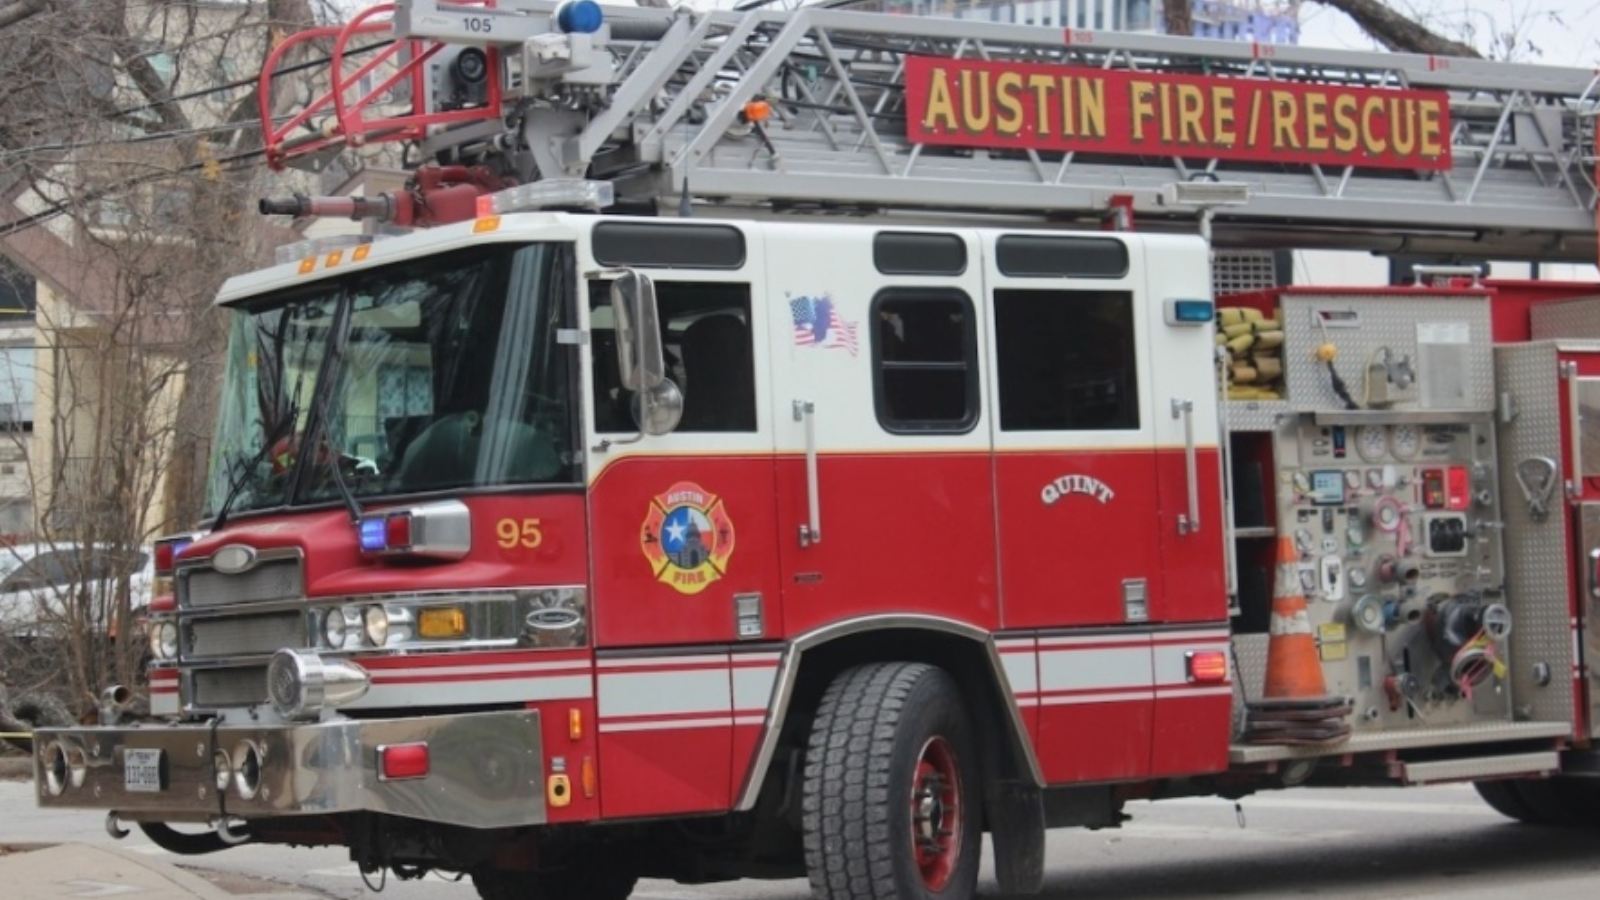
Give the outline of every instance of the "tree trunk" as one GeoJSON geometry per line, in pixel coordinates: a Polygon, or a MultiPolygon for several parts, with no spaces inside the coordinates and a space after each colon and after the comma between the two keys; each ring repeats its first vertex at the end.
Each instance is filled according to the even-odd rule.
{"type": "Polygon", "coordinates": [[[1191,0],[1163,0],[1163,17],[1164,29],[1167,34],[1177,36],[1194,36],[1194,27],[1192,13],[1191,0]]]}
{"type": "Polygon", "coordinates": [[[1482,58],[1482,54],[1470,46],[1444,37],[1391,9],[1379,0],[1314,0],[1319,3],[1347,13],[1365,32],[1391,51],[1444,56],[1482,58]]]}

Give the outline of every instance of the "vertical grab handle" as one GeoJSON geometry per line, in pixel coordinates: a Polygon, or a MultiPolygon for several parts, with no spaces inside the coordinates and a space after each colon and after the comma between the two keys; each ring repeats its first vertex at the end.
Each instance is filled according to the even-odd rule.
{"type": "Polygon", "coordinates": [[[808,522],[798,527],[799,545],[805,547],[820,543],[822,537],[820,527],[820,505],[818,471],[818,458],[815,435],[815,402],[807,400],[794,400],[793,413],[795,421],[803,423],[805,436],[805,459],[808,512],[808,522]]]}
{"type": "Polygon", "coordinates": [[[1188,512],[1178,516],[1178,531],[1180,535],[1198,534],[1201,527],[1199,508],[1199,494],[1197,449],[1193,425],[1193,401],[1185,399],[1173,399],[1171,402],[1172,418],[1183,418],[1185,437],[1185,454],[1188,512]]]}
{"type": "Polygon", "coordinates": [[[1572,469],[1565,483],[1566,491],[1570,497],[1579,497],[1583,492],[1584,471],[1582,429],[1582,406],[1579,394],[1579,383],[1577,363],[1569,361],[1560,362],[1560,376],[1567,380],[1570,424],[1570,452],[1572,469]]]}

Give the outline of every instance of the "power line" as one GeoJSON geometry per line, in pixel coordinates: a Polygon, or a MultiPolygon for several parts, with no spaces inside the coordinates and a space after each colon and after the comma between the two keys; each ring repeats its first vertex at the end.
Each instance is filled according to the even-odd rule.
{"type": "Polygon", "coordinates": [[[203,170],[209,165],[216,164],[219,172],[242,171],[251,167],[233,164],[264,157],[267,150],[263,147],[184,166],[174,170],[150,173],[132,178],[70,198],[18,220],[0,226],[0,240],[19,232],[59,217],[74,208],[148,183],[203,170]]]}
{"type": "MultiPolygon", "coordinates": [[[[160,100],[108,112],[102,118],[109,120],[118,120],[170,105],[255,85],[259,81],[259,76],[244,78],[160,100]]],[[[331,55],[276,69],[271,75],[271,79],[322,66],[332,61],[331,55]]],[[[42,145],[11,150],[0,150],[0,156],[7,156],[64,149],[71,149],[55,145],[42,145]]],[[[345,52],[344,57],[357,57],[394,44],[392,40],[362,46],[345,52]]],[[[19,123],[16,127],[25,127],[50,120],[50,116],[19,123]]],[[[138,138],[95,142],[99,144],[112,143],[139,143],[138,138]]],[[[231,130],[240,126],[235,123],[216,130],[231,130]]],[[[181,131],[161,134],[181,136],[181,131]]]]}
{"type": "MultiPolygon", "coordinates": [[[[264,147],[187,165],[174,170],[149,173],[73,197],[20,219],[0,225],[0,240],[63,215],[73,208],[151,182],[203,170],[208,165],[217,165],[222,172],[240,171],[248,167],[236,164],[261,158],[267,153],[264,147]]],[[[39,152],[60,151],[110,144],[133,144],[237,129],[241,123],[225,123],[220,125],[175,132],[166,132],[113,141],[100,141],[89,144],[44,145],[0,152],[0,158],[39,152]]],[[[255,83],[258,78],[243,79],[155,102],[114,112],[111,117],[117,118],[152,109],[164,104],[180,102],[230,90],[255,83]]],[[[269,78],[274,78],[323,65],[332,61],[332,57],[324,57],[275,70],[269,78]]],[[[391,45],[394,41],[384,41],[357,48],[346,53],[346,57],[361,55],[391,45]]]]}

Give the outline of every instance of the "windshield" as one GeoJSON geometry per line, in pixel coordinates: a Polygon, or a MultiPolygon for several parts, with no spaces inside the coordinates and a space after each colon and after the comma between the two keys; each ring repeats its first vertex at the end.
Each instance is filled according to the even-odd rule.
{"type": "Polygon", "coordinates": [[[334,465],[354,498],[479,487],[577,482],[570,394],[571,361],[556,339],[570,292],[570,255],[560,245],[501,245],[466,250],[381,269],[262,299],[235,314],[231,323],[218,428],[211,461],[206,514],[340,500],[334,465]]]}

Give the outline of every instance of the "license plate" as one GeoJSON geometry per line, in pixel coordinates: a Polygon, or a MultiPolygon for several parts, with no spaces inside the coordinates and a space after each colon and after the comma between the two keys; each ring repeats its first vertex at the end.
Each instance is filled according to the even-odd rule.
{"type": "Polygon", "coordinates": [[[125,790],[129,792],[160,792],[163,788],[161,775],[162,767],[162,749],[137,749],[129,748],[124,751],[125,790]]]}

